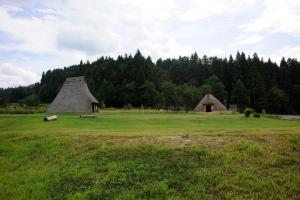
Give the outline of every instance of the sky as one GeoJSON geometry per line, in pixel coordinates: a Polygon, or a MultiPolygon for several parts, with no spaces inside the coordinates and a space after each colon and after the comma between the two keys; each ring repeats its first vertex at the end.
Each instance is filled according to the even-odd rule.
{"type": "Polygon", "coordinates": [[[210,56],[227,57],[231,54],[235,55],[237,51],[242,51],[251,56],[255,52],[266,61],[269,57],[273,61],[279,63],[282,57],[288,57],[300,59],[300,0],[294,0],[143,0],[42,0],[0,0],[0,87],[6,87],[25,86],[40,81],[42,72],[50,69],[66,67],[84,61],[93,61],[102,56],[110,56],[114,57],[126,54],[134,54],[138,49],[146,56],[151,56],[154,61],[160,58],[175,58],[181,56],[189,56],[196,51],[199,56],[206,55],[210,56]]]}

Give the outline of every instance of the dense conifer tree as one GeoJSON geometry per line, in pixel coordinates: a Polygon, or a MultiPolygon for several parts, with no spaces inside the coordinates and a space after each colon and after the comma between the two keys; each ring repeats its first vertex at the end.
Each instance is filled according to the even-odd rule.
{"type": "Polygon", "coordinates": [[[236,83],[234,85],[232,93],[232,102],[237,105],[238,111],[243,111],[248,105],[249,107],[249,99],[248,92],[243,82],[239,79],[238,79],[236,83]]]}
{"type": "Polygon", "coordinates": [[[9,88],[0,90],[0,96],[8,102],[17,102],[33,94],[37,95],[42,103],[48,103],[52,101],[60,89],[63,83],[67,77],[76,76],[84,76],[90,89],[99,101],[110,107],[122,107],[129,104],[135,107],[141,107],[143,104],[145,107],[177,109],[180,107],[188,110],[192,109],[206,93],[212,93],[221,101],[230,104],[237,104],[241,110],[246,106],[254,107],[258,112],[265,108],[268,112],[285,113],[296,113],[300,114],[300,63],[295,59],[287,59],[283,58],[279,66],[270,60],[266,62],[259,58],[256,53],[252,56],[247,56],[242,52],[238,52],[234,57],[230,55],[229,58],[207,57],[206,55],[199,57],[195,52],[189,57],[180,57],[176,59],[158,59],[155,64],[150,57],[144,57],[139,50],[133,55],[129,55],[119,56],[115,59],[110,57],[100,57],[95,62],[81,61],[78,65],[74,65],[60,69],[49,70],[43,73],[40,82],[27,87],[23,87],[9,88]]]}

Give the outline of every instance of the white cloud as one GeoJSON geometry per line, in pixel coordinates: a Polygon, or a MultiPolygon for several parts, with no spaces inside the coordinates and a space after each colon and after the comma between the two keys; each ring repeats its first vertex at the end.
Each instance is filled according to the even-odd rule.
{"type": "Polygon", "coordinates": [[[55,43],[57,31],[57,27],[59,23],[58,19],[46,15],[42,18],[33,17],[28,19],[26,18],[20,18],[14,17],[10,15],[8,10],[5,9],[5,7],[0,7],[0,31],[5,32],[22,41],[22,43],[14,44],[14,46],[7,47],[11,49],[16,49],[29,52],[36,53],[47,53],[55,51],[55,43]]]}
{"type": "MultiPolygon", "coordinates": [[[[129,53],[133,53],[139,48],[146,54],[151,55],[154,60],[160,57],[171,57],[192,52],[191,47],[187,45],[182,45],[170,36],[163,30],[164,22],[173,16],[174,5],[173,0],[168,0],[161,2],[159,0],[149,1],[135,1],[121,0],[112,2],[89,0],[86,1],[76,0],[70,1],[56,1],[49,3],[44,7],[31,8],[34,14],[37,11],[38,15],[22,17],[14,15],[23,11],[22,4],[16,2],[11,6],[0,6],[0,31],[8,34],[19,41],[18,43],[0,44],[0,51],[14,51],[23,52],[22,56],[30,55],[28,58],[24,57],[9,62],[21,67],[29,66],[37,74],[41,74],[41,72],[50,68],[67,66],[72,64],[77,63],[81,60],[93,60],[103,55],[115,56],[119,54],[129,53]],[[33,60],[31,55],[34,55],[33,60]]],[[[8,84],[1,82],[0,87],[4,87],[8,84]]],[[[16,79],[10,79],[13,85],[16,83],[16,79]]],[[[28,83],[25,81],[20,81],[20,83],[28,83]]]]}
{"type": "Polygon", "coordinates": [[[294,58],[300,61],[300,45],[291,46],[289,45],[287,46],[281,47],[281,48],[277,50],[272,53],[268,54],[264,54],[263,52],[258,52],[259,55],[266,59],[271,58],[271,60],[275,62],[279,65],[281,61],[282,57],[289,58],[294,58]]]}
{"type": "Polygon", "coordinates": [[[247,37],[243,38],[240,40],[240,44],[244,45],[248,45],[255,44],[263,40],[264,37],[259,35],[254,35],[247,37]]]}
{"type": "Polygon", "coordinates": [[[224,52],[224,50],[220,48],[212,48],[208,50],[208,55],[211,56],[219,56],[223,54],[224,52]]]}
{"type": "Polygon", "coordinates": [[[57,11],[53,9],[46,8],[44,9],[37,9],[38,12],[45,14],[56,15],[57,13],[57,11]]]}
{"type": "Polygon", "coordinates": [[[236,48],[237,47],[241,45],[251,45],[256,44],[262,41],[264,38],[263,36],[255,34],[256,35],[249,35],[251,36],[245,35],[241,35],[237,37],[235,42],[232,43],[228,46],[236,48]]]}
{"type": "Polygon", "coordinates": [[[180,55],[184,56],[185,55],[189,56],[190,55],[194,52],[195,52],[192,47],[188,46],[184,46],[177,43],[175,40],[171,39],[167,39],[165,40],[159,41],[154,43],[145,41],[141,43],[141,52],[145,54],[155,58],[163,57],[165,58],[170,57],[174,57],[180,55]]]}
{"type": "Polygon", "coordinates": [[[82,51],[86,52],[87,54],[108,53],[114,48],[114,39],[110,37],[112,36],[109,34],[104,32],[104,31],[101,32],[85,31],[81,29],[76,30],[75,29],[71,30],[67,30],[59,32],[57,36],[57,48],[60,49],[66,49],[82,51]],[[103,36],[101,37],[97,37],[98,34],[98,36],[103,36]]]}
{"type": "Polygon", "coordinates": [[[132,52],[144,45],[146,42],[158,43],[163,40],[171,40],[178,44],[164,43],[167,45],[173,45],[168,48],[170,49],[175,47],[179,49],[172,51],[178,51],[184,47],[171,38],[162,30],[164,21],[170,18],[174,14],[172,8],[173,0],[161,2],[157,0],[153,1],[135,1],[121,0],[117,2],[91,1],[93,0],[83,1],[75,0],[71,1],[57,1],[53,4],[49,4],[51,7],[44,9],[37,8],[36,11],[46,14],[41,17],[21,18],[17,18],[11,15],[5,7],[0,7],[0,19],[3,23],[0,24],[0,31],[3,31],[23,41],[22,43],[9,46],[1,47],[7,49],[16,49],[32,53],[44,53],[60,55],[62,50],[70,50],[70,54],[74,50],[82,51],[87,54],[111,54],[128,52],[132,52]]]}
{"type": "Polygon", "coordinates": [[[184,1],[184,3],[189,5],[189,7],[185,9],[179,9],[176,13],[181,21],[196,21],[208,18],[209,17],[218,15],[222,14],[223,15],[234,15],[242,13],[246,10],[252,7],[259,0],[221,0],[223,1],[217,0],[186,0],[188,1],[184,1]]]}
{"type": "Polygon", "coordinates": [[[280,55],[286,58],[297,58],[299,62],[300,60],[300,45],[296,46],[285,46],[282,48],[278,50],[278,55],[280,55]]]}
{"type": "MultiPolygon", "coordinates": [[[[39,17],[23,18],[18,18],[11,16],[5,6],[0,7],[0,19],[3,23],[0,24],[0,30],[6,32],[23,41],[23,43],[16,45],[6,46],[5,49],[16,49],[33,53],[44,53],[60,55],[62,50],[70,50],[70,54],[74,50],[81,51],[89,55],[107,55],[134,51],[138,48],[145,47],[145,43],[149,43],[158,44],[162,41],[173,41],[171,42],[162,42],[168,47],[162,48],[157,45],[146,45],[160,47],[157,49],[144,49],[154,55],[163,56],[179,56],[174,54],[174,52],[182,52],[181,49],[192,48],[191,46],[183,45],[172,37],[164,28],[168,19],[188,21],[200,20],[224,12],[239,12],[244,9],[245,5],[252,5],[255,0],[245,0],[241,1],[233,0],[225,0],[221,3],[217,0],[206,1],[202,0],[188,0],[184,2],[176,0],[170,0],[162,1],[158,0],[148,1],[134,0],[104,1],[88,0],[86,1],[76,0],[70,1],[55,1],[46,3],[47,8],[37,8],[34,10],[45,15],[39,17]],[[172,49],[168,54],[162,50],[165,49],[172,49]]],[[[17,11],[20,3],[13,7],[17,11]]]]}
{"type": "Polygon", "coordinates": [[[245,31],[254,32],[267,31],[273,33],[285,33],[297,36],[300,36],[300,0],[265,0],[264,2],[265,6],[265,10],[253,21],[245,24],[241,26],[245,31]]]}
{"type": "MultiPolygon", "coordinates": [[[[257,8],[261,8],[262,2],[258,0],[209,0],[188,0],[184,1],[178,0],[117,0],[113,1],[81,0],[54,0],[48,1],[28,0],[24,1],[12,0],[0,0],[0,42],[1,42],[1,32],[13,37],[16,42],[9,42],[0,43],[0,51],[5,52],[12,52],[17,51],[23,53],[12,60],[0,60],[0,63],[8,62],[20,68],[29,69],[37,74],[50,68],[67,66],[83,60],[93,60],[100,56],[113,56],[126,53],[134,53],[138,48],[144,53],[151,56],[154,60],[160,57],[176,57],[180,55],[189,55],[195,51],[207,53],[211,55],[225,56],[240,49],[240,47],[249,47],[263,43],[266,36],[264,31],[268,30],[272,32],[282,32],[300,36],[299,0],[276,1],[264,0],[265,10],[252,20],[257,8]],[[241,23],[247,23],[242,26],[244,33],[238,32],[241,23]],[[226,41],[234,41],[230,48],[226,46],[226,41]],[[209,19],[217,20],[212,23],[209,19]],[[237,34],[242,36],[236,38],[237,34]],[[21,15],[26,13],[26,17],[21,15]]],[[[297,50],[286,52],[297,53],[297,50]]],[[[2,81],[0,87],[4,86],[2,81]]]]}
{"type": "Polygon", "coordinates": [[[193,3],[193,7],[187,10],[185,10],[179,13],[179,19],[183,21],[193,21],[200,20],[221,12],[228,6],[226,6],[226,2],[224,3],[220,3],[220,1],[215,0],[205,1],[202,0],[198,1],[194,1],[193,3]]]}
{"type": "Polygon", "coordinates": [[[13,87],[23,85],[28,85],[33,83],[39,81],[40,77],[35,73],[31,71],[27,70],[23,69],[25,68],[18,67],[14,65],[11,63],[0,63],[0,86],[5,87],[13,87]]]}

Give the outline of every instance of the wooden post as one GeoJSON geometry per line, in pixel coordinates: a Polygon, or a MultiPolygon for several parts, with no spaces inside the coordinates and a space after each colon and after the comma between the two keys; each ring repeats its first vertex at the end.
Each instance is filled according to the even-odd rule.
{"type": "Polygon", "coordinates": [[[96,115],[80,115],[80,118],[96,118],[96,115]]]}
{"type": "Polygon", "coordinates": [[[44,121],[54,121],[58,119],[56,115],[52,115],[54,116],[44,117],[44,121]]]}

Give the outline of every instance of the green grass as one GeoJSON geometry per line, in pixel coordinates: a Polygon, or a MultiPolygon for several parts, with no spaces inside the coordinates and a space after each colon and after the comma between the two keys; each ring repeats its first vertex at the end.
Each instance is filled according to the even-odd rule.
{"type": "Polygon", "coordinates": [[[140,111],[106,110],[98,115],[96,119],[82,119],[77,115],[59,115],[59,120],[52,122],[42,122],[44,114],[20,115],[0,115],[0,199],[299,199],[300,191],[299,187],[300,183],[300,122],[295,120],[291,121],[268,118],[246,118],[241,115],[224,114],[162,113],[147,110],[144,114],[140,111]]]}
{"type": "Polygon", "coordinates": [[[299,121],[295,121],[281,120],[269,118],[246,118],[238,114],[212,114],[178,113],[162,113],[151,111],[143,113],[137,110],[129,111],[116,110],[112,111],[107,110],[100,113],[96,119],[80,119],[78,115],[59,115],[57,121],[47,123],[43,122],[44,114],[28,115],[0,115],[0,132],[8,134],[12,133],[17,134],[28,134],[45,135],[49,134],[66,135],[117,135],[128,136],[139,135],[143,136],[148,135],[200,135],[211,135],[256,134],[260,133],[265,134],[273,134],[298,133],[300,129],[300,125],[299,121]]]}

